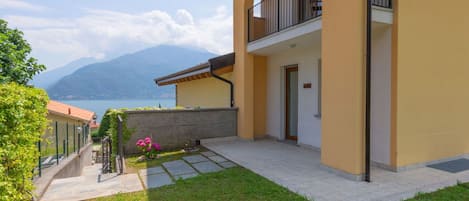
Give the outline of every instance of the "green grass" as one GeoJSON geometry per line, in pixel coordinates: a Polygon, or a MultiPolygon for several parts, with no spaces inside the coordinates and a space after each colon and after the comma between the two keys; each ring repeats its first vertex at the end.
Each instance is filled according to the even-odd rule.
{"type": "Polygon", "coordinates": [[[219,172],[201,175],[187,180],[178,180],[175,184],[145,191],[125,194],[118,194],[113,196],[96,199],[96,201],[151,201],[155,200],[162,201],[198,201],[202,200],[207,201],[215,200],[228,201],[232,200],[236,201],[240,200],[245,201],[303,201],[307,199],[284,188],[250,171],[240,167],[236,167],[219,172]]]}
{"type": "Polygon", "coordinates": [[[465,183],[467,184],[458,184],[458,185],[442,189],[435,192],[423,194],[419,194],[415,197],[411,199],[407,200],[408,201],[468,201],[469,199],[469,183],[465,183]]]}
{"type": "MultiPolygon", "coordinates": [[[[166,156],[157,159],[145,161],[143,162],[137,162],[139,156],[135,156],[129,157],[125,159],[127,167],[127,172],[130,173],[138,172],[139,169],[144,169],[157,166],[161,166],[163,164],[161,163],[182,159],[182,157],[193,155],[200,154],[200,152],[206,151],[208,150],[202,147],[199,147],[199,151],[188,153],[174,155],[166,156]]],[[[168,151],[166,152],[162,152],[159,154],[167,153],[173,151],[168,151]]]]}

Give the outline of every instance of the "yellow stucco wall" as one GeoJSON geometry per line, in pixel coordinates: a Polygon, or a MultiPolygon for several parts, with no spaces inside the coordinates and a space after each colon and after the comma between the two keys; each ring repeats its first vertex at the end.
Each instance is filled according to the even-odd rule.
{"type": "Polygon", "coordinates": [[[238,136],[245,139],[254,139],[254,71],[254,56],[248,53],[247,52],[247,43],[248,39],[247,28],[247,11],[253,4],[253,0],[233,0],[233,13],[234,17],[233,26],[234,31],[233,35],[234,41],[234,50],[236,55],[233,73],[233,79],[235,86],[234,94],[235,100],[235,106],[238,107],[238,136]]]}
{"type": "Polygon", "coordinates": [[[399,0],[395,12],[394,30],[392,88],[393,93],[392,106],[392,123],[393,149],[393,164],[398,167],[460,155],[469,152],[469,31],[469,16],[467,12],[469,1],[465,0],[454,0],[443,3],[438,0],[399,0]]]}
{"type": "Polygon", "coordinates": [[[365,58],[365,17],[366,1],[358,0],[328,0],[323,2],[322,31],[322,59],[323,65],[322,74],[323,78],[322,91],[322,132],[321,157],[322,163],[333,168],[352,174],[362,174],[364,171],[364,120],[365,58]]]}
{"type": "MultiPolygon", "coordinates": [[[[191,107],[213,108],[224,107],[230,107],[230,86],[226,83],[222,81],[212,77],[208,78],[200,79],[187,82],[177,83],[177,102],[178,106],[191,107]]],[[[226,73],[220,76],[231,81],[232,78],[232,73],[226,73]]]]}

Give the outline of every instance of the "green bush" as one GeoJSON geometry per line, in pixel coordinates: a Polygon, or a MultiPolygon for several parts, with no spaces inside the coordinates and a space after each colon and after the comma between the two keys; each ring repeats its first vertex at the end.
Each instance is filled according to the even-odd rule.
{"type": "Polygon", "coordinates": [[[101,137],[101,138],[107,135],[107,131],[109,130],[109,117],[108,113],[109,113],[111,109],[107,109],[103,117],[102,118],[100,126],[98,132],[97,137],[101,137]]]}
{"type": "Polygon", "coordinates": [[[32,181],[33,171],[37,164],[39,155],[37,147],[37,143],[47,127],[47,110],[48,96],[43,90],[27,87],[11,83],[13,84],[0,84],[0,176],[0,200],[31,200],[34,187],[32,181]]]}

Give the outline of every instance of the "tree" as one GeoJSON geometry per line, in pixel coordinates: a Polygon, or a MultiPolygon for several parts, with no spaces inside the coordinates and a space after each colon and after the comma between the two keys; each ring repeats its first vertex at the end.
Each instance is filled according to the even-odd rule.
{"type": "Polygon", "coordinates": [[[29,56],[31,52],[31,48],[27,41],[23,37],[23,33],[17,29],[11,29],[7,27],[8,23],[0,18],[0,83],[4,83],[15,82],[19,84],[26,85],[33,77],[33,76],[46,69],[46,67],[37,63],[37,59],[29,56]]]}

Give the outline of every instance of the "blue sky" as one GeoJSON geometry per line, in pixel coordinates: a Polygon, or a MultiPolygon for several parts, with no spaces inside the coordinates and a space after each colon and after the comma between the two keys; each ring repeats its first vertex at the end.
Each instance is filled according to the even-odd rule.
{"type": "Polygon", "coordinates": [[[40,62],[47,65],[49,70],[66,64],[74,60],[85,57],[92,57],[100,59],[109,59],[127,53],[162,44],[180,45],[204,49],[213,53],[222,54],[232,51],[232,0],[94,0],[0,0],[0,18],[7,20],[10,27],[22,30],[33,48],[33,56],[38,58],[40,62]]]}

